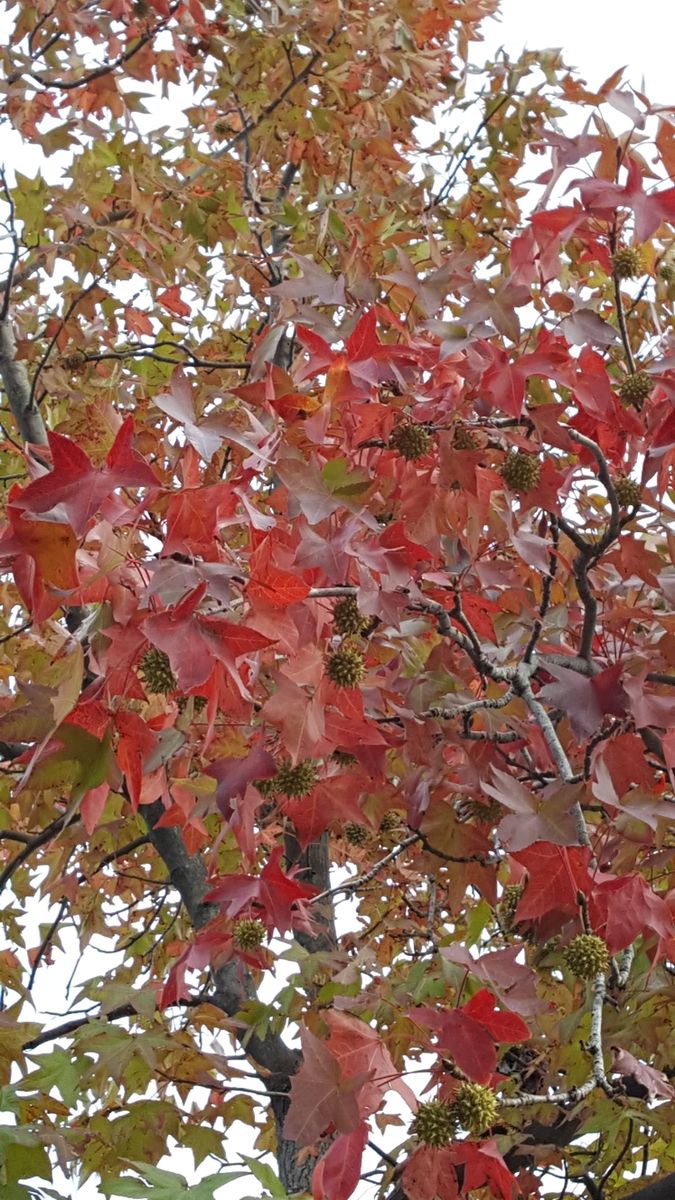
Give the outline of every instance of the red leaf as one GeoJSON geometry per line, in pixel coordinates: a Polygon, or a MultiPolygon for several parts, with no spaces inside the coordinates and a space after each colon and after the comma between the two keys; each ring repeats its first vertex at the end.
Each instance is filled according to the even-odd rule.
{"type": "Polygon", "coordinates": [[[312,1175],[312,1200],[348,1200],[359,1182],[362,1158],[368,1135],[366,1123],[362,1123],[354,1132],[339,1135],[316,1165],[312,1175]]]}
{"type": "Polygon", "coordinates": [[[103,812],[110,790],[110,784],[106,781],[85,793],[80,803],[80,814],[87,833],[91,835],[96,827],[103,812]]]}
{"type": "Polygon", "coordinates": [[[519,1042],[528,1040],[531,1036],[528,1027],[522,1019],[513,1013],[503,1012],[497,1009],[494,998],[486,989],[481,989],[462,1007],[462,1011],[477,1021],[487,1029],[496,1042],[519,1042]]]}
{"type": "Polygon", "coordinates": [[[143,776],[143,762],[154,748],[156,743],[154,735],[140,716],[132,711],[119,711],[115,716],[115,728],[118,736],[115,751],[115,759],[126,780],[129,795],[133,809],[137,808],[140,802],[143,776]]]}
{"type": "Polygon", "coordinates": [[[403,1189],[408,1200],[458,1200],[459,1193],[452,1149],[448,1147],[435,1147],[420,1144],[413,1152],[405,1163],[402,1174],[403,1189]]]}
{"type": "Polygon", "coordinates": [[[100,508],[103,501],[118,488],[158,488],[158,480],[149,466],[132,448],[133,419],[129,416],[123,423],[107,456],[105,466],[100,469],[94,467],[84,452],[71,440],[59,434],[49,432],[48,436],[53,466],[52,470],[26,486],[15,499],[17,507],[32,515],[49,513],[54,521],[65,518],[79,538],[84,534],[89,520],[100,508]]]}
{"type": "Polygon", "coordinates": [[[278,845],[271,853],[267,863],[259,876],[226,875],[217,880],[206,896],[206,900],[221,905],[227,917],[235,917],[251,904],[255,905],[270,932],[276,928],[281,935],[293,928],[301,928],[310,933],[313,929],[306,909],[306,901],[318,893],[317,887],[296,882],[293,873],[284,874],[278,865],[283,851],[278,845]]]}
{"type": "Polygon", "coordinates": [[[247,597],[254,606],[261,603],[275,608],[284,608],[306,598],[310,590],[309,585],[296,575],[270,565],[265,569],[264,574],[256,575],[251,577],[247,589],[247,597]]]}
{"type": "Polygon", "coordinates": [[[473,1081],[482,1084],[488,1083],[496,1068],[497,1060],[493,1038],[478,1021],[458,1010],[439,1011],[428,1007],[409,1010],[407,1015],[418,1025],[433,1032],[437,1038],[434,1049],[452,1058],[458,1067],[473,1081]]]}
{"type": "Polygon", "coordinates": [[[464,1165],[462,1192],[468,1195],[475,1189],[488,1185],[492,1194],[498,1200],[512,1200],[521,1193],[518,1182],[508,1169],[493,1139],[489,1139],[477,1145],[470,1142],[454,1143],[453,1156],[456,1162],[464,1165]]]}
{"type": "Polygon", "coordinates": [[[334,1127],[342,1133],[352,1133],[360,1127],[360,1117],[356,1094],[365,1076],[357,1076],[347,1081],[343,1080],[338,1063],[326,1045],[305,1027],[301,1025],[300,1034],[303,1056],[302,1065],[291,1081],[290,1104],[284,1126],[284,1136],[302,1146],[312,1145],[325,1132],[334,1127]]]}
{"type": "Polygon", "coordinates": [[[157,301],[168,311],[179,317],[189,317],[191,312],[190,306],[181,299],[179,286],[175,285],[170,288],[163,291],[157,294],[157,301]]]}
{"type": "Polygon", "coordinates": [[[604,937],[610,953],[614,954],[632,944],[638,934],[654,931],[664,938],[670,937],[674,931],[673,921],[668,904],[663,898],[655,894],[644,879],[640,875],[632,874],[620,878],[602,881],[595,886],[589,907],[589,915],[594,929],[604,937]]]}
{"type": "Polygon", "coordinates": [[[590,852],[586,847],[561,847],[541,841],[523,850],[513,853],[512,857],[524,866],[529,874],[526,887],[515,914],[515,921],[535,919],[553,911],[578,913],[577,895],[579,891],[588,897],[592,892],[594,884],[587,870],[590,852]]]}
{"type": "Polygon", "coordinates": [[[441,955],[449,961],[461,965],[476,978],[490,985],[500,1002],[511,1011],[527,1017],[546,1010],[547,1004],[538,998],[536,991],[536,973],[532,968],[516,961],[521,952],[519,946],[510,947],[474,958],[464,946],[454,945],[440,949],[441,955]]]}
{"type": "MultiPolygon", "coordinates": [[[[65,599],[64,594],[77,588],[79,583],[75,559],[77,540],[70,525],[49,521],[25,519],[22,509],[9,502],[6,509],[8,524],[0,537],[0,565],[11,567],[17,587],[25,604],[36,621],[46,620],[65,599]]],[[[10,502],[15,496],[14,488],[10,493],[10,502]]]]}

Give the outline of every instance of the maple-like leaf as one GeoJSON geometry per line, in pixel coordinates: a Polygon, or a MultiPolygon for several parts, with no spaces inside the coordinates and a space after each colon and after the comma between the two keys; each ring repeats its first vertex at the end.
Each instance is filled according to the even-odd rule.
{"type": "Polygon", "coordinates": [[[259,876],[237,875],[225,875],[214,881],[205,899],[220,905],[227,916],[234,917],[252,905],[256,912],[266,924],[270,933],[275,927],[281,935],[293,928],[300,928],[311,934],[313,930],[306,903],[319,892],[314,886],[296,882],[294,870],[285,875],[278,865],[283,849],[277,845],[271,854],[259,876]]]}
{"type": "Polygon", "coordinates": [[[600,178],[580,179],[570,184],[570,188],[578,188],[582,201],[589,212],[609,218],[617,208],[628,208],[632,210],[635,220],[635,234],[638,244],[647,241],[663,221],[675,221],[675,186],[646,193],[643,186],[643,173],[635,158],[629,157],[627,164],[627,179],[624,185],[609,182],[600,178]]]}
{"type": "Polygon", "coordinates": [[[79,538],[83,535],[92,516],[100,510],[102,502],[118,488],[142,488],[155,490],[159,487],[157,478],[151,468],[132,447],[134,426],[132,417],[127,417],[120,427],[102,468],[96,468],[76,443],[60,434],[50,432],[48,438],[52,461],[52,470],[36,479],[21,490],[15,499],[16,506],[28,515],[48,517],[50,521],[66,521],[79,538]]]}
{"type": "Polygon", "coordinates": [[[675,1089],[668,1082],[666,1075],[662,1072],[637,1059],[629,1052],[617,1046],[613,1046],[611,1070],[625,1079],[629,1078],[633,1080],[643,1088],[648,1097],[653,1100],[658,1099],[675,1100],[675,1089]]]}
{"type": "Polygon", "coordinates": [[[290,1093],[290,1103],[284,1126],[284,1136],[294,1141],[300,1146],[308,1146],[317,1141],[322,1134],[332,1129],[348,1134],[357,1130],[361,1123],[357,1092],[368,1076],[366,1072],[346,1080],[342,1076],[339,1064],[326,1045],[305,1026],[301,1026],[300,1032],[303,1060],[299,1071],[293,1076],[290,1093]]]}
{"type": "Polygon", "coordinates": [[[515,914],[515,921],[539,918],[553,911],[569,913],[578,913],[578,892],[590,897],[595,883],[587,871],[591,852],[585,847],[561,847],[546,843],[537,843],[512,855],[527,870],[528,876],[526,887],[515,914]]]}
{"type": "Polygon", "coordinates": [[[494,998],[487,989],[480,989],[463,1007],[462,1011],[479,1022],[484,1028],[488,1030],[496,1042],[521,1042],[529,1039],[530,1033],[528,1027],[522,1019],[513,1012],[502,1012],[496,1006],[494,998]]]}
{"type": "Polygon", "coordinates": [[[633,874],[596,882],[590,901],[589,913],[594,929],[604,937],[610,953],[614,954],[632,944],[639,933],[655,932],[662,938],[669,938],[675,931],[673,916],[664,898],[656,894],[642,876],[633,874]]]}
{"type": "Polygon", "coordinates": [[[483,1024],[461,1010],[440,1011],[426,1006],[417,1009],[410,1009],[407,1015],[419,1026],[433,1032],[436,1036],[434,1047],[440,1054],[450,1057],[467,1077],[476,1083],[487,1084],[496,1068],[497,1060],[494,1039],[483,1024]]]}
{"type": "Polygon", "coordinates": [[[499,822],[498,833],[501,843],[510,851],[522,850],[536,842],[545,841],[558,845],[572,845],[578,842],[578,836],[571,808],[578,799],[574,789],[562,787],[558,784],[541,790],[537,795],[508,774],[493,766],[491,770],[493,782],[483,782],[482,790],[496,799],[511,812],[499,822]]]}
{"type": "Polygon", "coordinates": [[[456,944],[441,948],[440,954],[449,961],[462,966],[476,978],[488,984],[505,1008],[524,1017],[532,1016],[546,1010],[546,1003],[536,995],[536,971],[517,960],[521,955],[520,947],[512,946],[475,957],[464,946],[456,944]]]}
{"type": "Polygon", "coordinates": [[[228,621],[224,618],[196,613],[197,606],[204,597],[207,585],[203,581],[177,604],[163,612],[150,615],[140,625],[150,642],[168,655],[172,669],[182,689],[187,692],[205,683],[211,674],[217,659],[225,665],[241,694],[246,695],[245,686],[237,670],[237,663],[240,658],[270,645],[270,640],[258,631],[228,621]]]}
{"type": "Polygon", "coordinates": [[[470,1196],[472,1190],[487,1185],[492,1196],[500,1200],[512,1200],[521,1193],[518,1182],[507,1167],[494,1139],[488,1139],[477,1144],[468,1141],[453,1144],[453,1160],[463,1166],[462,1191],[470,1196]]]}
{"type": "Polygon", "coordinates": [[[172,372],[169,391],[160,393],[154,397],[153,403],[184,429],[187,440],[205,462],[209,462],[222,443],[222,435],[219,430],[219,424],[224,424],[218,415],[209,415],[200,422],[196,421],[192,391],[192,385],[182,368],[178,367],[172,372]]]}
{"type": "Polygon", "coordinates": [[[277,673],[276,678],[276,691],[264,705],[262,712],[264,718],[280,730],[285,748],[294,763],[306,757],[317,757],[320,744],[324,735],[326,715],[324,705],[315,697],[310,696],[307,691],[291,681],[282,673],[277,673]]]}
{"type": "Polygon", "coordinates": [[[77,538],[69,524],[27,518],[23,508],[12,502],[15,497],[20,500],[19,490],[12,489],[5,512],[8,523],[0,536],[0,565],[11,567],[18,590],[33,618],[38,622],[47,619],[60,605],[68,602],[70,593],[78,587],[79,581],[76,563],[77,538]]]}
{"type": "Polygon", "coordinates": [[[402,1182],[407,1200],[458,1200],[460,1195],[453,1150],[450,1146],[436,1147],[422,1144],[416,1147],[405,1162],[402,1173],[402,1182]]]}
{"type": "Polygon", "coordinates": [[[583,738],[593,734],[600,726],[606,714],[622,716],[628,711],[629,698],[622,684],[623,668],[619,662],[593,676],[588,677],[558,665],[547,665],[547,672],[555,678],[555,683],[546,684],[539,693],[539,698],[556,708],[560,708],[568,714],[575,737],[583,738]]]}
{"type": "Polygon", "coordinates": [[[367,1073],[367,1079],[359,1090],[358,1101],[361,1115],[365,1117],[376,1111],[379,1107],[385,1092],[390,1088],[397,1091],[403,1100],[414,1110],[416,1103],[414,1094],[401,1078],[380,1035],[363,1021],[346,1013],[328,1010],[323,1016],[330,1033],[329,1050],[339,1063],[342,1077],[348,1079],[367,1073]]]}
{"type": "Polygon", "coordinates": [[[348,1200],[359,1182],[363,1152],[368,1138],[368,1127],[363,1121],[356,1130],[348,1133],[341,1133],[332,1143],[316,1165],[312,1174],[312,1200],[348,1200]]]}

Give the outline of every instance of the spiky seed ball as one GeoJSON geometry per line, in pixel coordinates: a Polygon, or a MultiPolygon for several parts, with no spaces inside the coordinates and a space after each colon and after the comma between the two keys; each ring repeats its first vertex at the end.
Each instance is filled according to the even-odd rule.
{"type": "Polygon", "coordinates": [[[628,246],[623,246],[616,251],[612,258],[612,270],[619,279],[633,279],[644,272],[644,262],[642,252],[638,247],[628,246]]]}
{"type": "Polygon", "coordinates": [[[325,668],[327,676],[336,686],[346,688],[353,688],[360,682],[364,675],[365,671],[363,656],[357,648],[349,645],[344,645],[333,652],[328,654],[325,659],[325,668]]]}
{"type": "Polygon", "coordinates": [[[247,950],[252,950],[261,946],[266,936],[266,928],[261,920],[253,918],[242,918],[234,922],[233,929],[233,940],[240,949],[247,950]]]}
{"type": "Polygon", "coordinates": [[[343,635],[358,635],[363,631],[368,622],[359,611],[355,596],[346,596],[337,601],[333,610],[333,623],[336,633],[343,635]]]}
{"type": "Polygon", "coordinates": [[[463,816],[467,819],[472,819],[493,824],[501,820],[504,814],[503,806],[497,800],[491,800],[484,803],[476,799],[467,799],[462,801],[461,810],[463,816]]]}
{"type": "Polygon", "coordinates": [[[609,952],[603,939],[596,935],[584,933],[576,936],[569,944],[564,951],[564,959],[570,971],[579,978],[584,980],[591,979],[598,974],[607,971],[609,964],[609,952]]]}
{"type": "Polygon", "coordinates": [[[389,439],[389,447],[394,450],[405,459],[411,461],[418,459],[428,452],[431,442],[430,432],[423,426],[412,421],[403,420],[393,430],[389,439]]]}
{"type": "Polygon", "coordinates": [[[365,846],[370,839],[369,831],[366,827],[355,822],[347,822],[344,827],[344,832],[346,840],[351,844],[357,846],[365,846]]]}
{"type": "Polygon", "coordinates": [[[517,908],[524,891],[524,887],[520,884],[510,884],[505,886],[497,909],[497,914],[500,926],[504,933],[512,933],[516,927],[514,919],[517,908]]]}
{"type": "Polygon", "coordinates": [[[272,798],[279,790],[276,775],[275,777],[263,779],[254,780],[253,785],[264,798],[272,798]]]}
{"type": "Polygon", "coordinates": [[[462,1083],[455,1094],[452,1106],[453,1113],[460,1125],[468,1131],[477,1134],[493,1124],[497,1113],[497,1105],[495,1096],[490,1088],[472,1082],[462,1083]]]}
{"type": "Polygon", "coordinates": [[[424,1103],[420,1103],[411,1126],[411,1132],[422,1142],[430,1146],[439,1147],[447,1145],[454,1137],[456,1122],[452,1107],[440,1100],[434,1100],[424,1103]]]}
{"type": "Polygon", "coordinates": [[[519,451],[509,454],[499,470],[504,481],[511,490],[521,493],[527,492],[537,485],[540,475],[540,465],[535,455],[519,451]]]}
{"type": "Polygon", "coordinates": [[[385,812],[380,822],[379,831],[384,834],[392,832],[400,826],[401,820],[401,815],[396,809],[390,809],[385,812]]]}
{"type": "Polygon", "coordinates": [[[654,386],[653,380],[646,372],[638,371],[637,373],[629,375],[624,379],[621,385],[619,394],[622,401],[633,405],[639,408],[641,404],[650,394],[654,386]]]}
{"type": "Polygon", "coordinates": [[[277,791],[291,798],[298,798],[308,795],[315,783],[317,771],[315,762],[311,759],[306,759],[293,766],[289,760],[285,760],[279,767],[274,781],[277,791]]]}
{"type": "Polygon", "coordinates": [[[453,438],[453,448],[457,450],[473,450],[477,448],[476,440],[470,430],[464,426],[459,424],[455,426],[453,438]]]}
{"type": "Polygon", "coordinates": [[[621,507],[635,507],[641,504],[642,495],[640,486],[637,482],[622,474],[614,477],[612,481],[618,502],[621,507]]]}
{"type": "Polygon", "coordinates": [[[659,268],[659,276],[664,282],[669,283],[675,278],[675,264],[665,262],[659,268]]]}
{"type": "Polygon", "coordinates": [[[165,652],[155,647],[150,647],[143,655],[140,660],[138,669],[146,691],[151,694],[167,694],[177,690],[178,683],[171,669],[169,657],[165,652]]]}
{"type": "Polygon", "coordinates": [[[64,368],[75,371],[84,365],[87,360],[84,352],[78,349],[62,356],[59,362],[64,368]]]}

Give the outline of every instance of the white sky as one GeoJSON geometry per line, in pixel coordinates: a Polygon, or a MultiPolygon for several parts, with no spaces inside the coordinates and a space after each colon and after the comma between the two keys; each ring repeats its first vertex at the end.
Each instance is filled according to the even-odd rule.
{"type": "MultiPolygon", "coordinates": [[[[591,87],[597,87],[618,67],[626,65],[625,80],[641,91],[643,87],[651,102],[675,105],[672,44],[675,31],[674,0],[563,0],[504,0],[499,18],[485,22],[483,47],[477,47],[472,57],[476,63],[490,57],[502,45],[514,59],[525,46],[531,50],[561,47],[567,65],[577,69],[591,87]]],[[[38,994],[54,996],[70,973],[67,965],[59,964],[58,955],[55,963],[38,978],[38,994]]],[[[55,1184],[66,1200],[96,1200],[101,1195],[91,1181],[78,1190],[74,1180],[55,1184]]],[[[237,1200],[241,1197],[261,1194],[260,1185],[252,1179],[226,1185],[220,1194],[220,1200],[237,1200]]],[[[230,1135],[232,1158],[239,1152],[250,1152],[250,1139],[245,1128],[238,1123],[230,1135]]],[[[192,1155],[182,1152],[163,1165],[191,1177],[192,1155]]],[[[14,138],[2,131],[0,138],[0,161],[11,167],[12,151],[16,149],[14,138]]],[[[21,169],[31,175],[39,164],[25,147],[22,151],[21,169]]],[[[356,1191],[354,1200],[365,1200],[373,1194],[372,1184],[364,1184],[356,1191]]],[[[207,1174],[216,1168],[205,1165],[207,1174]]],[[[372,1154],[369,1169],[376,1164],[372,1154]]],[[[46,919],[42,911],[36,920],[46,919]]],[[[378,1144],[386,1140],[376,1136],[378,1144]]]]}
{"type": "Polygon", "coordinates": [[[624,78],[640,90],[644,78],[647,96],[654,102],[675,105],[675,88],[673,84],[673,36],[675,32],[675,7],[670,0],[533,0],[503,0],[500,17],[484,23],[485,43],[489,55],[501,44],[514,56],[523,45],[530,49],[562,47],[567,65],[577,68],[590,85],[599,85],[620,66],[628,67],[624,78]]]}

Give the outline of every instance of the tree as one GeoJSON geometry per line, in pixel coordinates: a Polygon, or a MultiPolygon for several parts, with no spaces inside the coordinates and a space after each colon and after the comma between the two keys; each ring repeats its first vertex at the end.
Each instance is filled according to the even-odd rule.
{"type": "Polygon", "coordinates": [[[5,274],[0,328],[0,374],[4,387],[0,852],[3,910],[0,1168],[6,1200],[53,1195],[52,1167],[99,1178],[102,1195],[211,1198],[238,1159],[224,1133],[237,1120],[253,1127],[257,1154],[243,1164],[273,1196],[312,1191],[315,1200],[348,1200],[362,1174],[396,1200],[572,1196],[664,1200],[674,1189],[672,1018],[675,717],[673,321],[674,123],[616,75],[593,93],[552,52],[468,68],[468,53],[497,0],[336,2],[114,0],[86,5],[17,2],[3,59],[3,119],[46,159],[61,154],[59,182],[18,169],[3,173],[5,274]],[[55,1016],[32,1019],[31,990],[70,955],[85,955],[75,994],[54,995],[55,1016]],[[221,1167],[191,1189],[159,1161],[178,1144],[221,1167]],[[52,907],[37,935],[20,920],[41,899],[52,907]],[[436,117],[433,145],[422,151],[415,130],[436,117]]]}

